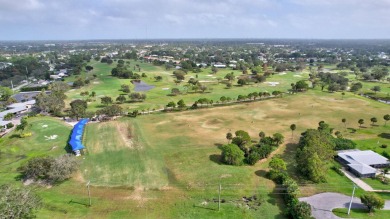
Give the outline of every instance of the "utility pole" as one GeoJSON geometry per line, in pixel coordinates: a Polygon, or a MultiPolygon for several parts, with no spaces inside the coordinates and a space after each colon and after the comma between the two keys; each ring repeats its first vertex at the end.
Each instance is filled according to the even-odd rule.
{"type": "Polygon", "coordinates": [[[219,183],[219,187],[218,202],[218,211],[220,211],[221,197],[221,183],[219,183]]]}
{"type": "Polygon", "coordinates": [[[350,215],[350,212],[351,208],[354,195],[356,186],[357,185],[353,184],[353,190],[350,202],[348,210],[348,215],[350,215]]]}
{"type": "Polygon", "coordinates": [[[89,180],[86,186],[87,186],[87,187],[89,199],[89,206],[91,206],[91,202],[90,189],[90,182],[89,180]]]}
{"type": "Polygon", "coordinates": [[[11,87],[14,95],[15,91],[14,93],[14,88],[12,80],[11,81],[11,87]]]}

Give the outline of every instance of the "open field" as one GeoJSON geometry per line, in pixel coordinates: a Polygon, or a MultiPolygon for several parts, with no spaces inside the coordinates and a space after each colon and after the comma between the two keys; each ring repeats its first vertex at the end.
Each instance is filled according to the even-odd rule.
{"type": "MultiPolygon", "coordinates": [[[[291,83],[308,78],[308,75],[306,71],[302,73],[287,72],[269,77],[266,82],[257,84],[253,83],[243,86],[237,86],[237,80],[233,82],[234,87],[227,89],[225,84],[218,83],[218,78],[222,80],[227,73],[234,72],[236,76],[241,75],[241,72],[228,69],[221,69],[215,74],[211,74],[211,68],[202,69],[202,72],[198,74],[190,72],[187,74],[185,80],[180,84],[176,85],[172,74],[173,70],[166,71],[163,67],[141,62],[131,61],[130,69],[138,63],[141,67],[141,72],[133,71],[137,73],[146,73],[147,77],[140,79],[144,82],[155,87],[150,90],[145,92],[147,96],[146,100],[141,103],[125,103],[121,106],[128,110],[133,109],[146,110],[159,109],[163,108],[168,102],[172,101],[176,102],[183,98],[186,104],[191,104],[200,98],[206,98],[213,99],[215,103],[222,96],[237,98],[238,95],[246,95],[252,92],[266,91],[271,92],[277,90],[282,91],[286,91],[291,88],[291,83]],[[191,77],[196,78],[197,74],[200,82],[213,90],[206,90],[205,93],[197,92],[187,92],[185,85],[191,77]],[[171,89],[178,88],[183,94],[176,96],[170,96],[171,89]],[[155,81],[154,76],[162,76],[162,81],[155,81]],[[270,86],[269,82],[278,82],[279,84],[275,86],[270,86]]],[[[91,62],[94,70],[88,73],[83,73],[80,77],[85,77],[85,74],[91,75],[96,74],[96,79],[92,80],[90,84],[79,89],[73,89],[67,92],[68,102],[74,99],[87,99],[87,96],[80,96],[80,92],[88,91],[90,92],[95,91],[97,96],[95,102],[89,103],[89,110],[96,110],[101,107],[100,98],[106,95],[112,97],[114,101],[123,92],[119,90],[122,84],[129,85],[133,92],[134,87],[130,82],[131,79],[121,79],[111,76],[111,69],[115,67],[116,63],[109,65],[105,63],[91,62]]],[[[68,81],[74,81],[74,76],[66,80],[68,81]]]]}
{"type": "MultiPolygon", "coordinates": [[[[382,116],[390,111],[387,105],[348,93],[343,98],[337,93],[332,94],[315,90],[309,92],[275,99],[230,106],[173,113],[159,113],[131,118],[121,118],[117,120],[103,123],[91,123],[87,125],[84,140],[87,150],[80,170],[71,180],[51,188],[36,188],[45,202],[44,208],[38,212],[38,218],[121,218],[125,217],[140,218],[251,218],[283,218],[281,211],[284,207],[273,182],[264,177],[268,165],[268,161],[260,161],[254,166],[235,167],[221,164],[219,160],[220,150],[217,145],[226,143],[225,136],[227,132],[241,129],[249,132],[254,140],[258,140],[258,133],[263,130],[268,136],[278,131],[286,137],[286,144],[275,151],[288,161],[289,173],[296,174],[293,162],[295,145],[301,132],[309,128],[316,128],[319,121],[324,120],[346,137],[356,140],[358,147],[390,152],[390,148],[381,149],[376,142],[390,145],[390,139],[380,133],[389,133],[389,128],[383,126],[382,116]],[[239,206],[243,204],[242,197],[257,194],[264,199],[258,210],[250,210],[239,206]],[[218,186],[221,181],[222,187],[222,197],[226,202],[222,204],[220,212],[216,211],[218,205],[212,200],[218,197],[218,186]],[[87,207],[88,200],[85,183],[91,180],[92,207],[87,207]],[[371,126],[368,121],[373,115],[379,118],[378,126],[371,126]],[[360,117],[366,120],[365,128],[359,129],[357,121],[360,117]],[[293,123],[298,126],[292,139],[289,126],[293,123]],[[347,128],[357,129],[354,134],[341,123],[342,118],[347,118],[347,128]]],[[[16,168],[26,161],[26,157],[18,157],[26,154],[30,157],[46,154],[53,156],[65,153],[64,148],[71,128],[58,120],[45,117],[29,119],[34,136],[24,139],[7,137],[1,140],[1,155],[8,154],[0,162],[7,164],[0,167],[1,183],[16,183],[16,168]],[[49,141],[42,136],[58,135],[57,139],[49,141]],[[43,129],[44,124],[53,129],[43,129]]],[[[349,195],[353,184],[345,177],[339,175],[333,171],[328,171],[329,182],[315,185],[298,179],[301,186],[301,197],[324,191],[340,192],[349,195]]],[[[358,188],[357,195],[363,193],[358,188]]],[[[381,195],[389,199],[390,195],[381,195]]]]}

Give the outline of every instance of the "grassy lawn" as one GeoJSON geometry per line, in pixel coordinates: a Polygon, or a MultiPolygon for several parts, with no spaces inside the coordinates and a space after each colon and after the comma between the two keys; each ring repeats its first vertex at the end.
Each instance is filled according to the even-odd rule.
{"type": "Polygon", "coordinates": [[[370,185],[373,189],[380,190],[390,190],[390,185],[383,184],[380,180],[376,179],[369,178],[365,178],[364,180],[363,178],[363,181],[370,185]]]}
{"type": "Polygon", "coordinates": [[[0,139],[0,184],[7,183],[14,181],[14,178],[19,175],[16,170],[19,166],[25,163],[29,159],[33,157],[49,155],[54,156],[60,155],[66,153],[65,147],[67,146],[67,142],[71,129],[71,127],[62,122],[58,119],[47,117],[36,117],[28,119],[28,126],[24,132],[26,133],[31,132],[32,136],[24,138],[19,138],[18,133],[15,131],[0,139]],[[49,139],[51,135],[54,138],[49,139]]]}
{"type": "Polygon", "coordinates": [[[340,208],[338,209],[333,209],[332,212],[337,216],[343,218],[354,218],[359,219],[367,218],[378,219],[386,219],[390,218],[390,211],[388,210],[376,210],[376,211],[372,213],[368,213],[368,210],[364,209],[351,209],[350,215],[346,214],[348,213],[348,209],[346,208],[340,208]]]}

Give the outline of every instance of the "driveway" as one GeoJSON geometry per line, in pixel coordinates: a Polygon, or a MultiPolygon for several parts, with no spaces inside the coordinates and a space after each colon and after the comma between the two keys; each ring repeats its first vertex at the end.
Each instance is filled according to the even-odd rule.
{"type": "MultiPolygon", "coordinates": [[[[336,193],[321,193],[309,197],[299,198],[300,201],[304,201],[310,204],[312,208],[312,216],[318,219],[338,219],[341,218],[336,216],[332,213],[332,209],[339,208],[348,208],[351,197],[342,194],[336,193]]],[[[367,208],[361,203],[360,198],[355,197],[352,203],[352,208],[367,208]]],[[[390,201],[386,201],[384,209],[390,209],[390,201]]]]}

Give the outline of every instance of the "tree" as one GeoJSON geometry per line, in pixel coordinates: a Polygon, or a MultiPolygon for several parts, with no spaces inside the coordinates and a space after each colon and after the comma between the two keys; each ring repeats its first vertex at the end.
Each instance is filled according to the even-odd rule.
{"type": "Polygon", "coordinates": [[[293,133],[296,129],[296,125],[295,124],[291,124],[290,127],[290,128],[292,132],[292,139],[293,137],[293,133]]]}
{"type": "Polygon", "coordinates": [[[79,162],[74,155],[70,154],[64,154],[54,159],[51,164],[50,169],[48,172],[48,179],[49,179],[54,182],[61,182],[65,180],[70,178],[73,173],[77,170],[79,166],[79,162]]]}
{"type": "Polygon", "coordinates": [[[123,103],[126,101],[126,97],[124,95],[120,95],[116,98],[116,102],[117,101],[122,104],[123,103]]]}
{"type": "Polygon", "coordinates": [[[278,146],[284,142],[284,137],[283,135],[279,133],[275,133],[274,135],[273,133],[273,139],[274,143],[278,146]]]}
{"type": "Polygon", "coordinates": [[[380,209],[384,208],[385,201],[379,196],[377,194],[373,193],[366,193],[359,198],[361,198],[361,202],[365,205],[366,205],[370,213],[371,212],[375,210],[373,209],[380,209]]]}
{"type": "Polygon", "coordinates": [[[241,86],[246,85],[248,81],[246,79],[242,78],[240,78],[239,80],[238,78],[237,84],[241,86]]]}
{"type": "Polygon", "coordinates": [[[290,212],[293,218],[296,219],[308,219],[312,218],[311,215],[311,206],[307,202],[303,202],[299,201],[299,202],[295,204],[291,207],[290,212]]]}
{"type": "Polygon", "coordinates": [[[226,74],[224,78],[228,80],[229,82],[233,81],[235,77],[234,78],[234,73],[232,72],[233,73],[228,73],[227,76],[226,74]]]}
{"type": "Polygon", "coordinates": [[[375,95],[376,93],[381,91],[381,87],[379,86],[375,86],[370,89],[375,92],[375,95]]]}
{"type": "Polygon", "coordinates": [[[362,83],[358,82],[357,83],[353,83],[350,89],[351,92],[356,92],[360,90],[360,88],[361,90],[363,86],[362,83]]]}
{"type": "Polygon", "coordinates": [[[85,68],[88,72],[89,71],[93,70],[93,67],[89,65],[85,66],[85,68]]]}
{"type": "Polygon", "coordinates": [[[300,91],[306,91],[309,87],[307,83],[303,80],[299,80],[301,81],[296,82],[295,86],[295,90],[300,91]]]}
{"type": "Polygon", "coordinates": [[[287,170],[286,169],[286,164],[283,159],[277,157],[273,157],[270,162],[269,165],[270,168],[278,172],[283,171],[287,170]]]}
{"type": "Polygon", "coordinates": [[[86,110],[88,106],[86,101],[78,99],[76,99],[70,103],[71,109],[71,115],[72,117],[76,117],[77,120],[85,115],[86,110]]]}
{"type": "Polygon", "coordinates": [[[390,114],[385,114],[387,115],[383,115],[385,116],[383,117],[385,121],[385,127],[386,125],[388,120],[389,122],[390,118],[390,114]]]}
{"type": "Polygon", "coordinates": [[[364,119],[360,119],[358,120],[359,128],[361,128],[361,127],[364,123],[364,119]]]}
{"type": "Polygon", "coordinates": [[[112,104],[112,102],[113,102],[111,97],[107,96],[105,96],[101,98],[101,102],[102,104],[107,105],[112,104]]]}
{"type": "Polygon", "coordinates": [[[222,151],[221,157],[222,155],[222,161],[227,164],[232,165],[238,166],[243,164],[244,158],[244,153],[237,145],[233,144],[226,144],[228,145],[224,145],[221,147],[222,151]]]}
{"type": "Polygon", "coordinates": [[[0,188],[0,192],[1,196],[0,201],[0,206],[1,218],[9,219],[16,218],[35,218],[35,210],[38,210],[42,205],[41,199],[33,192],[28,188],[15,188],[9,185],[2,185],[0,188]]]}
{"type": "Polygon", "coordinates": [[[50,157],[38,157],[30,159],[27,164],[23,166],[18,169],[23,175],[27,179],[31,179],[35,180],[42,179],[47,180],[52,183],[60,182],[65,180],[71,177],[71,176],[78,168],[79,163],[75,156],[70,154],[66,154],[60,156],[56,158],[50,157]]]}
{"type": "Polygon", "coordinates": [[[312,129],[308,129],[306,132],[302,133],[296,154],[296,160],[298,169],[301,174],[314,182],[321,182],[326,180],[325,178],[328,167],[327,164],[333,159],[335,144],[333,138],[329,132],[325,131],[312,129]]]}
{"type": "Polygon", "coordinates": [[[226,134],[226,139],[228,140],[228,144],[229,144],[233,137],[232,132],[231,134],[230,132],[226,134]]]}
{"type": "Polygon", "coordinates": [[[226,138],[228,141],[228,145],[233,138],[233,134],[229,132],[226,134],[226,138]]]}
{"type": "Polygon", "coordinates": [[[172,101],[170,102],[166,105],[166,107],[174,109],[176,107],[176,103],[172,101]]]}
{"type": "Polygon", "coordinates": [[[12,113],[7,113],[3,118],[4,121],[8,121],[13,119],[12,118],[14,117],[14,114],[12,113]]]}
{"type": "Polygon", "coordinates": [[[6,101],[10,98],[13,93],[13,92],[10,88],[6,87],[4,87],[0,86],[0,101],[6,101]]]}
{"type": "Polygon", "coordinates": [[[372,126],[373,125],[378,121],[376,117],[373,117],[369,120],[372,122],[372,126]]]}
{"type": "Polygon", "coordinates": [[[27,119],[26,117],[22,117],[21,120],[20,124],[16,126],[16,130],[19,131],[23,132],[27,126],[28,124],[27,119]]]}
{"type": "Polygon", "coordinates": [[[343,119],[341,120],[345,127],[346,129],[346,119],[345,118],[341,118],[343,119]]]}
{"type": "Polygon", "coordinates": [[[132,101],[141,101],[141,102],[145,100],[146,98],[146,94],[142,93],[134,92],[129,95],[129,96],[132,101]]]}
{"type": "Polygon", "coordinates": [[[175,96],[181,93],[179,89],[177,88],[172,88],[171,90],[171,94],[175,96]]]}
{"type": "Polygon", "coordinates": [[[260,139],[263,139],[265,137],[265,133],[262,131],[260,131],[259,134],[260,139]]]}
{"type": "Polygon", "coordinates": [[[31,179],[35,180],[39,179],[43,179],[47,178],[48,175],[47,175],[54,160],[52,157],[37,157],[29,160],[26,165],[23,166],[18,169],[23,175],[25,179],[31,179]]]}
{"type": "Polygon", "coordinates": [[[233,144],[237,145],[240,149],[246,153],[248,152],[249,147],[251,143],[251,139],[247,131],[239,130],[235,132],[235,136],[232,140],[232,144],[233,144]]]}
{"type": "Polygon", "coordinates": [[[185,104],[183,99],[182,99],[178,101],[177,104],[178,108],[182,109],[186,107],[186,104],[185,104]]]}

